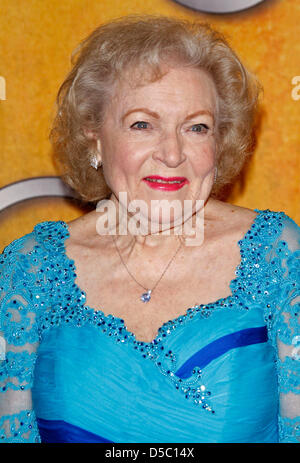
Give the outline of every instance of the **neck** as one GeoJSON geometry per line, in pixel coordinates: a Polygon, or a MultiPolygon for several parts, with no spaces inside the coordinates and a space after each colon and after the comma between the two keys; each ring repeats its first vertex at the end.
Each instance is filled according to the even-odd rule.
{"type": "Polygon", "coordinates": [[[110,204],[114,210],[113,215],[116,221],[115,230],[116,238],[120,244],[128,242],[136,244],[136,248],[140,248],[141,250],[166,249],[174,248],[178,246],[180,241],[184,243],[191,238],[190,234],[191,229],[198,232],[198,228],[204,226],[198,215],[204,212],[204,205],[201,211],[196,212],[184,222],[155,224],[156,226],[151,228],[151,224],[147,218],[139,216],[140,222],[137,227],[137,217],[134,217],[119,201],[113,194],[110,198],[110,204]]]}

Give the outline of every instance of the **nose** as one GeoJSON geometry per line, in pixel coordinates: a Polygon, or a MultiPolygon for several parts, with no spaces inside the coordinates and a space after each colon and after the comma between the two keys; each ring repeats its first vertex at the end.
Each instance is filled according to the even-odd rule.
{"type": "Polygon", "coordinates": [[[186,157],[184,150],[184,143],[180,134],[174,131],[162,134],[157,149],[154,154],[153,158],[163,163],[168,167],[175,168],[185,161],[186,157]]]}

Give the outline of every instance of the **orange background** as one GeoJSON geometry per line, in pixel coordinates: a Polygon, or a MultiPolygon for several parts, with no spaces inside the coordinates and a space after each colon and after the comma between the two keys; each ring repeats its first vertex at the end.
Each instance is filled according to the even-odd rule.
{"type": "MultiPolygon", "coordinates": [[[[256,152],[241,179],[235,186],[227,200],[238,205],[251,208],[283,210],[299,224],[300,220],[299,195],[299,169],[300,135],[299,125],[300,101],[292,98],[292,78],[300,74],[300,44],[299,40],[300,0],[269,0],[258,6],[239,13],[220,15],[206,14],[194,11],[167,0],[1,0],[0,11],[0,75],[6,79],[6,100],[0,100],[0,187],[22,179],[38,176],[57,175],[52,159],[48,133],[54,113],[54,103],[57,91],[70,67],[70,55],[75,46],[96,27],[107,20],[128,14],[139,13],[161,14],[208,22],[229,36],[229,40],[247,67],[257,74],[265,89],[256,152]]],[[[35,224],[44,220],[72,220],[85,212],[71,201],[58,198],[42,198],[24,202],[0,212],[0,250],[11,241],[31,231],[35,224]]]]}

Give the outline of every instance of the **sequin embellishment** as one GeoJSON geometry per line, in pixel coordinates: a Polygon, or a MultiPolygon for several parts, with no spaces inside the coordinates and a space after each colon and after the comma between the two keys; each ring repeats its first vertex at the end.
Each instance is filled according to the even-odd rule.
{"type": "MultiPolygon", "coordinates": [[[[293,339],[293,355],[281,361],[277,355],[277,359],[279,393],[300,393],[296,382],[299,375],[299,347],[298,328],[299,302],[291,303],[296,292],[299,251],[293,252],[288,248],[287,242],[278,240],[283,227],[282,219],[287,217],[284,213],[254,210],[258,213],[251,228],[239,242],[241,257],[241,261],[236,270],[236,278],[230,282],[231,295],[215,302],[190,308],[184,315],[166,323],[160,328],[156,337],[151,343],[140,342],[126,327],[123,320],[93,309],[85,305],[86,295],[75,283],[76,276],[74,261],[70,260],[65,253],[64,241],[69,236],[68,225],[62,221],[41,223],[36,226],[32,235],[27,235],[10,244],[0,258],[0,267],[3,277],[0,284],[0,294],[25,294],[19,299],[11,297],[5,302],[7,310],[1,313],[1,324],[5,337],[12,345],[20,346],[20,352],[7,354],[0,372],[3,380],[3,387],[0,391],[6,394],[7,389],[26,391],[31,388],[36,354],[25,350],[21,354],[21,347],[27,345],[37,345],[46,330],[62,324],[71,324],[78,327],[91,323],[116,342],[122,344],[129,344],[146,359],[154,362],[161,372],[187,400],[199,407],[213,413],[213,390],[203,382],[203,372],[197,366],[193,369],[191,377],[183,379],[176,376],[177,366],[176,352],[165,349],[165,340],[175,330],[187,323],[195,317],[209,317],[214,310],[250,310],[253,303],[262,307],[270,341],[276,351],[278,337],[283,343],[290,344],[293,339]],[[28,236],[38,243],[23,255],[19,250],[27,243],[28,236]],[[20,363],[26,363],[26,374],[19,369],[20,363]],[[5,381],[9,374],[14,374],[13,381],[5,381]],[[278,307],[277,301],[284,301],[284,308],[278,307]],[[30,294],[29,300],[24,296],[30,294]]],[[[30,441],[39,441],[33,411],[25,410],[18,414],[3,417],[0,426],[5,425],[5,429],[9,429],[10,435],[1,434],[1,440],[7,438],[13,442],[24,441],[26,432],[30,441]]],[[[281,441],[297,441],[299,434],[299,421],[286,418],[279,418],[279,431],[281,441]]]]}
{"type": "MultiPolygon", "coordinates": [[[[249,263],[244,255],[246,245],[250,242],[253,248],[253,238],[257,232],[249,230],[244,239],[239,242],[242,257],[240,265],[236,269],[237,278],[232,281],[230,285],[232,291],[232,295],[209,304],[200,304],[188,309],[184,315],[165,323],[158,331],[157,337],[150,343],[141,342],[136,339],[134,334],[127,330],[123,319],[110,315],[106,316],[100,309],[96,311],[85,305],[86,295],[75,283],[76,275],[75,263],[66,255],[64,247],[64,239],[69,236],[68,227],[65,222],[58,222],[63,227],[60,235],[62,256],[65,261],[63,282],[73,281],[67,304],[62,300],[59,311],[44,311],[42,326],[44,328],[54,325],[64,322],[68,323],[72,322],[79,326],[91,322],[96,325],[105,333],[119,343],[131,343],[134,349],[140,352],[145,359],[147,358],[155,362],[163,375],[167,377],[186,398],[192,400],[193,404],[200,405],[205,410],[215,413],[210,404],[211,391],[208,391],[201,378],[201,371],[198,367],[193,370],[192,378],[179,378],[176,374],[176,355],[172,353],[162,355],[164,350],[163,341],[174,329],[186,323],[195,316],[209,317],[212,310],[220,308],[230,308],[241,310],[249,309],[245,302],[244,289],[239,277],[244,277],[244,265],[249,263]],[[70,310],[76,300],[76,310],[70,310]]],[[[51,230],[52,226],[56,229],[57,223],[47,223],[44,231],[41,223],[37,228],[37,233],[48,234],[49,246],[58,230],[51,230]]],[[[260,274],[262,270],[256,260],[252,265],[252,269],[260,274]]],[[[251,228],[256,228],[256,221],[251,228]]],[[[65,300],[65,293],[61,294],[65,300]]]]}

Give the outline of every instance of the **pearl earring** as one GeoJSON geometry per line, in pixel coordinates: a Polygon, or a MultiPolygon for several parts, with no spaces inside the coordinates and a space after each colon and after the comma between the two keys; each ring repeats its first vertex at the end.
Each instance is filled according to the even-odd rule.
{"type": "Polygon", "coordinates": [[[99,166],[99,165],[96,155],[93,155],[90,160],[90,164],[93,168],[97,170],[99,166]]]}
{"type": "MultiPolygon", "coordinates": [[[[97,156],[95,153],[91,158],[90,163],[91,166],[97,170],[102,164],[102,162],[100,161],[98,161],[97,156]]],[[[97,139],[97,154],[100,153],[100,139],[97,139]]]]}

